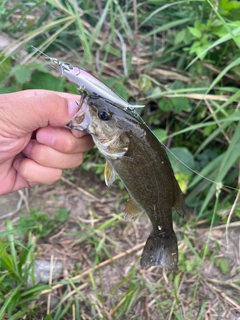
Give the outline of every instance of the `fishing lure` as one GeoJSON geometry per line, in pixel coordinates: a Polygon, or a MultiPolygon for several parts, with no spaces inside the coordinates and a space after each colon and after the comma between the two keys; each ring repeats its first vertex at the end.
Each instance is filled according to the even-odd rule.
{"type": "Polygon", "coordinates": [[[145,105],[132,105],[118,95],[114,92],[106,85],[97,78],[91,74],[82,69],[75,67],[70,64],[62,62],[56,58],[51,57],[47,55],[38,49],[32,46],[32,49],[44,56],[45,60],[49,61],[58,66],[58,70],[60,71],[60,75],[68,78],[68,80],[78,85],[79,86],[78,91],[83,95],[82,99],[88,95],[94,96],[101,97],[107,101],[113,103],[122,108],[126,110],[129,109],[133,110],[136,108],[141,108],[145,105]]]}

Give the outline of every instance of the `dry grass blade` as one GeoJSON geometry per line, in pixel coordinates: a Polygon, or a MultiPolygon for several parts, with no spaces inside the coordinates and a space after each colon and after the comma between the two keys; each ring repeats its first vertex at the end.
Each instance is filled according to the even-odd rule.
{"type": "MultiPolygon", "coordinates": [[[[216,115],[213,109],[208,101],[206,100],[205,102],[213,118],[216,122],[219,128],[222,128],[221,124],[220,124],[216,115]]],[[[222,133],[224,136],[226,140],[229,144],[231,143],[231,139],[228,136],[224,129],[222,129],[222,133]]]]}
{"type": "Polygon", "coordinates": [[[228,96],[220,95],[202,94],[169,94],[166,92],[165,96],[168,97],[183,97],[191,99],[199,100],[203,100],[208,101],[206,100],[221,101],[226,101],[230,98],[228,96]]]}
{"type": "Polygon", "coordinates": [[[85,190],[86,189],[81,188],[67,179],[63,177],[61,177],[61,180],[70,186],[76,188],[78,191],[92,199],[96,201],[99,201],[99,199],[90,193],[85,190]]]}
{"type": "MultiPolygon", "coordinates": [[[[69,280],[71,281],[80,280],[86,276],[90,276],[88,275],[97,269],[102,268],[102,267],[107,265],[114,261],[118,260],[124,257],[129,254],[133,253],[133,252],[138,250],[144,247],[145,243],[146,242],[144,242],[135,246],[131,249],[127,250],[124,252],[112,257],[112,258],[102,262],[99,264],[85,271],[79,275],[71,278],[69,280]]],[[[65,284],[58,284],[54,286],[49,290],[45,290],[41,292],[41,295],[46,294],[52,292],[52,291],[62,287],[65,284]]]]}
{"type": "Polygon", "coordinates": [[[74,22],[74,18],[71,16],[69,17],[65,17],[56,21],[49,23],[44,26],[30,32],[26,35],[22,36],[19,40],[17,40],[8,47],[2,52],[2,55],[6,57],[10,56],[22,46],[27,44],[26,43],[43,33],[48,31],[48,30],[53,28],[63,23],[64,24],[65,24],[63,28],[65,29],[66,28],[71,24],[74,22]]]}
{"type": "MultiPolygon", "coordinates": [[[[8,230],[1,219],[0,263],[2,286],[0,307],[5,296],[10,307],[0,313],[5,318],[16,318],[20,309],[19,318],[42,319],[51,315],[55,320],[64,319],[154,320],[165,319],[191,320],[214,319],[238,319],[240,315],[240,287],[239,270],[240,266],[239,209],[239,148],[240,126],[239,53],[234,46],[240,33],[238,23],[237,10],[228,11],[223,0],[219,2],[217,8],[212,9],[213,2],[176,0],[170,3],[162,1],[137,1],[99,0],[95,1],[58,0],[11,2],[4,0],[0,8],[3,20],[3,27],[16,41],[3,52],[5,60],[1,66],[5,73],[3,90],[16,91],[40,87],[50,75],[33,59],[29,47],[33,45],[61,60],[83,68],[97,76],[125,99],[131,101],[143,99],[147,107],[143,109],[144,119],[151,128],[166,132],[167,148],[176,147],[188,149],[194,161],[190,165],[194,174],[187,180],[186,205],[190,207],[185,220],[180,220],[183,226],[179,231],[179,271],[169,273],[157,267],[141,270],[137,264],[140,252],[152,228],[145,215],[130,223],[122,219],[126,194],[116,182],[109,190],[98,177],[103,175],[103,160],[92,150],[87,153],[81,169],[66,171],[66,176],[53,186],[45,187],[41,186],[31,191],[29,198],[17,197],[15,206],[5,212],[13,211],[17,206],[18,214],[13,227],[8,230]],[[23,278],[14,279],[10,268],[2,268],[5,254],[6,263],[13,261],[14,269],[19,273],[24,262],[33,261],[36,250],[46,260],[52,260],[52,255],[64,265],[63,277],[58,282],[50,283],[46,286],[37,285],[28,289],[23,278]],[[27,233],[34,232],[37,246],[26,246],[27,233]],[[18,282],[22,284],[18,296],[10,296],[18,282]],[[52,231],[46,235],[41,231],[50,225],[54,226],[52,231]],[[33,310],[39,291],[41,295],[39,306],[33,310]],[[19,231],[19,226],[25,233],[13,238],[13,234],[19,231]],[[219,196],[219,202],[214,206],[213,201],[216,192],[219,196]],[[16,314],[12,311],[15,299],[17,301],[16,314]],[[22,227],[17,223],[22,219],[27,222],[22,227]],[[199,61],[192,65],[195,55],[199,61]],[[9,233],[8,243],[3,242],[9,233]],[[28,294],[34,291],[33,298],[28,294]],[[58,304],[52,308],[53,301],[58,304]],[[186,69],[188,63],[192,68],[186,69]],[[227,19],[221,15],[223,11],[227,19]]],[[[59,91],[77,90],[66,80],[59,91]]],[[[186,158],[179,157],[179,161],[188,165],[186,158]]]]}
{"type": "MultiPolygon", "coordinates": [[[[236,222],[229,223],[228,225],[228,229],[231,228],[233,228],[240,227],[240,221],[236,221],[236,222]]],[[[214,228],[215,230],[220,229],[225,229],[226,227],[226,225],[218,225],[220,226],[215,226],[214,228]]]]}
{"type": "Polygon", "coordinates": [[[231,298],[224,292],[223,291],[212,284],[210,284],[205,281],[205,285],[209,287],[213,292],[218,294],[223,300],[223,301],[227,301],[228,302],[234,307],[238,310],[240,311],[240,304],[239,304],[232,298],[231,298]]]}
{"type": "MultiPolygon", "coordinates": [[[[229,242],[228,231],[229,227],[230,221],[232,217],[234,211],[236,207],[239,202],[240,192],[240,190],[238,190],[237,194],[231,209],[228,216],[226,227],[226,237],[227,249],[229,245],[229,242]]],[[[238,181],[238,185],[240,185],[240,163],[238,164],[239,170],[238,181]]]]}

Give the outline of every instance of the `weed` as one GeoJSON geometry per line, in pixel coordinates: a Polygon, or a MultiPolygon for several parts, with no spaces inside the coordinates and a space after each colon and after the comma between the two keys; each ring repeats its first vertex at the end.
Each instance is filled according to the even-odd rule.
{"type": "MultiPolygon", "coordinates": [[[[133,223],[124,223],[120,214],[122,201],[126,196],[121,191],[122,183],[112,191],[101,191],[101,181],[97,180],[96,186],[87,185],[97,196],[89,196],[86,185],[77,170],[67,170],[62,182],[78,200],[84,195],[88,204],[95,200],[96,208],[86,210],[91,217],[82,217],[85,213],[80,204],[73,228],[55,237],[61,245],[61,257],[74,262],[74,267],[67,265],[66,279],[48,286],[38,285],[27,288],[27,277],[35,258],[36,247],[40,247],[36,240],[46,240],[68,217],[68,211],[59,209],[51,220],[45,212],[33,209],[27,217],[23,216],[13,225],[9,221],[1,232],[0,256],[0,319],[71,319],[203,319],[207,317],[238,317],[240,311],[239,290],[239,256],[232,254],[240,251],[235,244],[239,242],[239,234],[234,231],[235,226],[239,227],[239,177],[240,137],[239,84],[240,70],[239,46],[240,24],[239,17],[240,7],[237,1],[133,1],[106,0],[102,1],[24,1],[20,3],[3,1],[0,5],[1,20],[0,30],[11,36],[15,41],[1,52],[0,77],[1,86],[0,93],[36,88],[76,93],[76,86],[49,71],[45,64],[35,59],[30,48],[34,45],[49,54],[93,73],[128,101],[136,100],[146,103],[142,116],[157,136],[168,148],[174,170],[184,192],[188,211],[185,225],[181,229],[175,220],[179,238],[179,271],[170,274],[156,268],[141,270],[138,265],[140,251],[147,236],[147,222],[143,216],[133,223]],[[228,244],[233,249],[226,251],[222,227],[221,223],[227,223],[228,244]],[[33,302],[40,296],[44,299],[44,308],[38,307],[33,302]],[[50,299],[54,300],[53,290],[59,294],[57,304],[51,307],[50,299]],[[29,268],[21,268],[26,262],[29,268]],[[100,194],[102,201],[96,200],[100,194]]],[[[86,156],[82,167],[87,171],[91,170],[103,180],[104,160],[94,148],[86,156]]],[[[75,208],[72,204],[71,215],[75,208]]]]}
{"type": "Polygon", "coordinates": [[[68,217],[69,211],[65,209],[58,209],[52,219],[50,219],[48,214],[41,212],[35,212],[35,210],[31,210],[28,217],[24,216],[20,217],[18,224],[16,225],[16,229],[15,231],[19,234],[28,234],[30,231],[38,237],[42,237],[44,238],[48,236],[55,228],[66,221],[68,217]]]}
{"type": "Polygon", "coordinates": [[[34,313],[35,306],[31,304],[39,295],[42,290],[46,290],[50,286],[42,285],[35,286],[28,288],[27,282],[29,274],[29,270],[32,268],[35,258],[35,238],[30,234],[26,245],[23,245],[14,235],[15,231],[10,221],[6,222],[8,238],[6,241],[1,241],[0,246],[0,270],[1,274],[0,281],[1,292],[0,299],[1,306],[0,315],[0,319],[2,319],[6,316],[10,317],[13,315],[18,319],[24,316],[26,313],[30,315],[34,313]]]}

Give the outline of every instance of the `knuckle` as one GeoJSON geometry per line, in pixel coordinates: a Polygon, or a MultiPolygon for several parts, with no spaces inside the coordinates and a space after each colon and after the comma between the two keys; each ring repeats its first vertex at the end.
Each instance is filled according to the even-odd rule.
{"type": "Polygon", "coordinates": [[[46,151],[44,146],[38,146],[37,151],[38,152],[34,152],[34,157],[33,157],[36,162],[42,165],[47,164],[48,164],[49,160],[50,160],[49,157],[45,151],[46,151]]]}
{"type": "Polygon", "coordinates": [[[45,146],[35,142],[33,142],[30,150],[25,150],[24,153],[27,157],[29,159],[31,159],[40,164],[46,164],[47,156],[46,148],[49,148],[45,146]]]}
{"type": "Polygon", "coordinates": [[[74,139],[69,139],[69,138],[65,140],[62,146],[63,150],[63,152],[68,153],[73,152],[76,147],[76,140],[74,139]]]}
{"type": "Polygon", "coordinates": [[[27,159],[25,159],[21,161],[19,167],[18,171],[21,175],[22,177],[28,181],[32,179],[29,178],[31,178],[31,174],[29,170],[29,160],[27,159]]]}

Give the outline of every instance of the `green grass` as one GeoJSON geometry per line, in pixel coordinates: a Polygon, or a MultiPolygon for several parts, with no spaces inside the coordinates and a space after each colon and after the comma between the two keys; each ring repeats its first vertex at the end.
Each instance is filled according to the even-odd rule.
{"type": "Polygon", "coordinates": [[[27,313],[29,314],[34,314],[35,305],[29,305],[29,302],[33,301],[38,297],[42,290],[49,288],[47,285],[40,285],[29,287],[27,285],[27,279],[34,262],[35,256],[35,240],[30,233],[26,244],[24,244],[15,237],[15,231],[11,222],[7,220],[6,225],[6,231],[1,233],[1,240],[5,234],[6,236],[6,241],[2,240],[0,244],[0,273],[1,271],[0,284],[1,289],[0,300],[1,307],[0,314],[0,319],[4,319],[6,317],[10,317],[13,319],[19,319],[27,313]]]}
{"type": "MultiPolygon", "coordinates": [[[[61,248],[62,255],[73,254],[76,245],[80,259],[74,260],[74,268],[67,267],[68,277],[51,286],[57,289],[58,302],[50,312],[51,285],[37,285],[27,288],[27,274],[36,259],[42,241],[47,241],[59,226],[64,225],[68,214],[68,210],[57,208],[52,218],[45,212],[33,207],[30,214],[24,213],[20,220],[1,225],[0,241],[0,319],[65,319],[205,319],[207,311],[217,310],[216,304],[209,308],[211,292],[219,303],[227,303],[226,308],[239,310],[239,265],[231,265],[231,259],[224,250],[224,243],[218,244],[217,227],[239,222],[239,191],[240,123],[239,98],[240,60],[239,56],[240,38],[240,6],[238,1],[165,1],[161,0],[141,1],[119,1],[115,0],[95,1],[34,1],[9,2],[3,1],[0,5],[1,20],[0,29],[16,41],[1,51],[0,78],[0,93],[4,93],[27,89],[39,88],[76,93],[76,86],[59,77],[54,76],[41,61],[35,58],[32,45],[49,54],[93,73],[126,99],[147,104],[142,115],[146,122],[175,156],[171,156],[172,164],[185,196],[188,213],[185,221],[175,217],[179,240],[179,271],[168,274],[157,268],[142,270],[139,266],[139,252],[148,233],[145,219],[141,218],[133,223],[122,222],[122,215],[117,215],[126,196],[121,190],[121,184],[107,195],[94,186],[89,187],[106,201],[106,217],[89,209],[90,218],[74,221],[74,228],[70,226],[64,234],[63,241],[71,239],[67,247],[63,244],[61,248]],[[199,242],[202,232],[197,226],[206,226],[203,233],[206,237],[199,242]],[[224,289],[223,283],[228,287],[232,296],[224,289]],[[210,265],[214,274],[206,273],[210,265]],[[35,307],[35,301],[43,303],[40,307],[35,307]],[[116,204],[107,201],[108,197],[113,198],[116,204]],[[131,253],[125,253],[128,248],[132,248],[131,253]],[[26,263],[30,268],[21,268],[26,263]],[[116,194],[122,194],[118,200],[116,194]],[[110,205],[111,213],[107,211],[110,205]]],[[[102,179],[104,161],[95,148],[87,153],[82,167],[87,171],[91,170],[102,179]]],[[[73,183],[79,183],[78,171],[67,170],[64,177],[73,183]]],[[[69,183],[69,190],[77,190],[69,183]]],[[[58,234],[57,238],[60,244],[62,239],[58,234]]]]}

